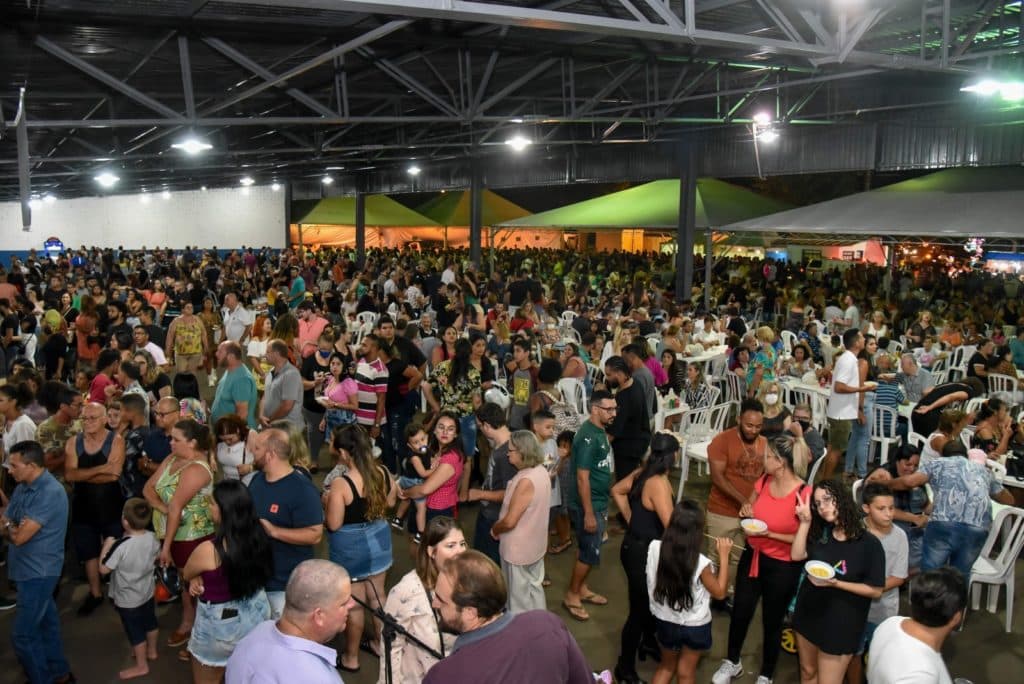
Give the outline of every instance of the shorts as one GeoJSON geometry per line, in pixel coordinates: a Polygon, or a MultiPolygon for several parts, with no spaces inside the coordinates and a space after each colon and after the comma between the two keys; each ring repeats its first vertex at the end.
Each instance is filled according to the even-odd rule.
{"type": "Polygon", "coordinates": [[[878,626],[879,623],[866,622],[864,631],[859,649],[855,655],[860,655],[868,652],[873,635],[878,626]]]}
{"type": "Polygon", "coordinates": [[[170,548],[171,556],[175,567],[179,569],[183,569],[192,553],[199,545],[208,540],[214,539],[212,534],[198,539],[185,541],[173,541],[170,548]]]}
{"type": "Polygon", "coordinates": [[[73,522],[71,526],[72,539],[77,559],[81,562],[92,560],[99,558],[103,542],[107,537],[122,538],[124,532],[120,519],[108,523],[86,522],[73,522]]]}
{"type": "Polygon", "coordinates": [[[384,519],[371,522],[345,525],[329,534],[329,557],[331,561],[344,567],[348,572],[353,583],[386,572],[393,563],[391,531],[389,524],[384,519]]]}
{"type": "Polygon", "coordinates": [[[116,607],[129,642],[133,647],[145,642],[147,633],[158,629],[154,599],[150,597],[148,601],[139,606],[131,608],[116,607]]]}
{"type": "Polygon", "coordinates": [[[201,664],[212,667],[225,667],[229,658],[237,645],[253,628],[271,617],[271,608],[266,594],[262,589],[248,597],[221,603],[196,602],[196,614],[187,649],[201,664]]]}
{"type": "MultiPolygon", "coordinates": [[[[425,481],[421,478],[415,477],[400,476],[398,479],[398,486],[403,490],[423,483],[425,481]]],[[[416,498],[412,500],[417,504],[425,503],[427,496],[416,498]]]]}
{"type": "Polygon", "coordinates": [[[712,645],[712,635],[711,622],[698,626],[685,626],[665,621],[655,616],[655,635],[660,646],[667,651],[679,652],[684,648],[695,651],[709,651],[712,645]]]}
{"type": "Polygon", "coordinates": [[[594,511],[597,527],[595,532],[591,533],[585,531],[584,521],[585,515],[584,510],[570,508],[569,513],[576,532],[578,543],[578,558],[579,562],[595,567],[600,565],[600,552],[604,533],[606,526],[606,511],[594,511]]]}
{"type": "Polygon", "coordinates": [[[829,430],[828,441],[829,448],[835,450],[845,453],[851,436],[852,429],[855,419],[838,419],[828,418],[828,426],[829,430]]]}
{"type": "Polygon", "coordinates": [[[456,508],[455,506],[443,509],[432,509],[428,507],[426,510],[426,522],[429,526],[430,521],[435,518],[444,516],[454,518],[456,517],[456,508]]]}

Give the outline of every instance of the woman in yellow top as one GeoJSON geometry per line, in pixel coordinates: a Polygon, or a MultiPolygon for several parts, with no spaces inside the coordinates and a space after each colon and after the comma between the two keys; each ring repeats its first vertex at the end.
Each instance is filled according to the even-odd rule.
{"type": "Polygon", "coordinates": [[[205,354],[209,347],[209,343],[205,326],[200,318],[194,314],[194,308],[191,301],[185,301],[182,305],[181,315],[169,325],[166,341],[166,356],[169,363],[173,362],[177,373],[187,372],[195,373],[201,368],[205,354]]]}
{"type": "MultiPolygon", "coordinates": [[[[177,422],[171,432],[171,455],[167,457],[149,479],[144,488],[144,497],[154,507],[153,522],[155,534],[163,542],[159,559],[161,566],[173,565],[180,570],[184,568],[193,550],[203,542],[212,538],[215,528],[210,510],[213,476],[207,459],[212,443],[209,428],[188,417],[177,422]]],[[[195,617],[196,606],[188,591],[181,593],[182,615],[180,626],[169,638],[167,644],[172,647],[182,647],[188,640],[195,617]]]]}

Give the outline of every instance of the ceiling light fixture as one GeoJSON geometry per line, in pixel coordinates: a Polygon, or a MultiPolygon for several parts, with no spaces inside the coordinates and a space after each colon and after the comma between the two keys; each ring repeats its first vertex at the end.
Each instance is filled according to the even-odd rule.
{"type": "Polygon", "coordinates": [[[182,151],[189,155],[193,156],[205,151],[212,149],[212,145],[206,142],[191,137],[183,141],[172,144],[171,147],[182,151]]]}
{"type": "Polygon", "coordinates": [[[963,86],[960,91],[971,93],[984,97],[992,97],[997,95],[1003,100],[1016,102],[1024,99],[1024,82],[1016,79],[1004,79],[986,78],[974,83],[963,86]]]}
{"type": "Polygon", "coordinates": [[[776,142],[780,137],[778,132],[770,128],[765,130],[761,131],[756,134],[757,139],[768,144],[776,142]]]}
{"type": "Polygon", "coordinates": [[[322,184],[326,185],[330,186],[329,185],[333,184],[334,180],[330,175],[324,175],[321,179],[322,184]]]}
{"type": "Polygon", "coordinates": [[[518,134],[508,139],[504,143],[517,152],[521,152],[527,148],[533,142],[524,136],[518,134]]]}
{"type": "Polygon", "coordinates": [[[420,167],[413,165],[409,166],[407,170],[408,174],[414,177],[420,175],[421,171],[420,167]]]}
{"type": "Polygon", "coordinates": [[[171,199],[171,193],[170,191],[166,189],[162,191],[161,195],[164,200],[168,200],[171,199]]]}
{"type": "Polygon", "coordinates": [[[280,183],[274,182],[271,186],[272,191],[276,192],[280,190],[282,185],[278,184],[280,183]]]}
{"type": "Polygon", "coordinates": [[[93,178],[102,188],[110,188],[117,184],[120,179],[118,176],[110,172],[103,172],[93,178]]]}
{"type": "Polygon", "coordinates": [[[246,176],[240,179],[240,184],[247,187],[252,185],[255,183],[254,179],[248,176],[246,176]]]}
{"type": "Polygon", "coordinates": [[[57,199],[54,195],[50,194],[46,194],[43,198],[43,201],[47,204],[52,204],[57,201],[55,200],[57,199]]]}
{"type": "Polygon", "coordinates": [[[208,188],[206,187],[208,186],[202,185],[200,189],[203,192],[207,192],[208,188]]]}
{"type": "Polygon", "coordinates": [[[760,126],[767,126],[771,124],[773,119],[769,113],[762,111],[754,114],[753,119],[754,123],[760,126]]]}

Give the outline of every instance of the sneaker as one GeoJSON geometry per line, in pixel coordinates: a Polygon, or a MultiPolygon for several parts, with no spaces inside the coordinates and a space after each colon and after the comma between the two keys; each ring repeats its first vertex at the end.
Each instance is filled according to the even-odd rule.
{"type": "Polygon", "coordinates": [[[422,534],[418,532],[413,535],[413,542],[418,545],[421,544],[422,538],[422,534]]]}
{"type": "Polygon", "coordinates": [[[728,684],[734,679],[741,676],[744,672],[741,662],[734,663],[728,659],[724,659],[718,669],[712,676],[712,684],[728,684]]]}
{"type": "Polygon", "coordinates": [[[0,611],[5,611],[10,610],[16,607],[17,603],[16,599],[13,599],[5,597],[0,597],[0,611]]]}
{"type": "Polygon", "coordinates": [[[103,604],[104,600],[102,596],[99,597],[89,594],[78,609],[77,614],[80,616],[89,616],[98,607],[103,604]]]}
{"type": "Polygon", "coordinates": [[[396,516],[389,520],[390,526],[399,531],[403,530],[402,520],[396,516]]]}
{"type": "Polygon", "coordinates": [[[773,684],[773,680],[765,676],[760,675],[754,684],[773,684]]]}

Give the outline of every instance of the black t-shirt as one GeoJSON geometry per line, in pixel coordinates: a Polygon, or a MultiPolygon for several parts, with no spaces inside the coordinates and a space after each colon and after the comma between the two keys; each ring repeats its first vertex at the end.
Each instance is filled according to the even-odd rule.
{"type": "MultiPolygon", "coordinates": [[[[329,371],[329,365],[320,365],[317,360],[317,356],[317,352],[303,359],[301,367],[301,375],[304,381],[310,381],[314,379],[316,373],[322,373],[326,375],[329,371]]],[[[314,389],[304,389],[303,394],[303,408],[308,411],[318,414],[323,414],[326,408],[315,401],[316,394],[314,389]]]]}
{"type": "MultiPolygon", "coordinates": [[[[921,413],[915,410],[911,413],[911,423],[913,431],[926,436],[934,433],[938,426],[939,417],[942,411],[949,408],[948,404],[944,406],[939,406],[929,411],[921,413]]],[[[933,405],[946,396],[959,392],[971,393],[971,388],[966,384],[954,382],[934,386],[918,405],[933,405]]]]}
{"type": "Polygon", "coordinates": [[[41,348],[41,352],[45,373],[45,379],[61,379],[55,377],[57,372],[59,361],[67,355],[68,345],[66,338],[62,334],[56,333],[50,335],[41,348]]]}
{"type": "Polygon", "coordinates": [[[984,368],[987,368],[988,360],[980,351],[976,351],[970,358],[967,365],[966,376],[979,378],[978,377],[975,365],[980,365],[984,368]]]}
{"type": "MultiPolygon", "coordinates": [[[[13,313],[4,316],[0,326],[0,341],[5,340],[9,331],[12,336],[20,336],[20,324],[18,316],[13,313]]],[[[20,350],[21,346],[20,342],[12,340],[11,344],[6,346],[5,349],[9,349],[20,350]]]]}
{"type": "Polygon", "coordinates": [[[410,340],[402,336],[395,336],[393,343],[395,356],[410,365],[419,368],[426,363],[426,359],[421,350],[410,340]]]}
{"type": "Polygon", "coordinates": [[[160,391],[165,387],[171,387],[171,381],[168,375],[163,372],[159,372],[153,382],[149,384],[141,383],[144,389],[151,394],[151,404],[155,409],[155,402],[161,398],[160,391]]]}
{"type": "Polygon", "coordinates": [[[616,416],[607,429],[608,434],[615,438],[612,444],[615,454],[627,454],[633,457],[641,456],[650,444],[651,437],[650,428],[650,411],[643,388],[638,382],[634,381],[627,387],[616,392],[615,397],[617,408],[616,416]]]}
{"type": "Polygon", "coordinates": [[[146,330],[149,336],[149,340],[158,346],[162,349],[166,346],[166,330],[162,327],[155,324],[152,324],[147,326],[143,326],[146,330]]]}
{"type": "Polygon", "coordinates": [[[526,280],[516,280],[508,284],[507,290],[509,297],[508,305],[517,307],[520,306],[525,302],[528,292],[528,284],[526,280]]]}
{"type": "MultiPolygon", "coordinates": [[[[833,655],[855,654],[860,645],[872,599],[831,587],[817,587],[805,578],[801,585],[793,618],[794,629],[824,652],[833,655]]],[[[818,560],[835,567],[837,579],[853,583],[863,583],[873,587],[883,587],[885,583],[885,553],[880,541],[868,531],[863,531],[858,539],[839,542],[830,535],[825,542],[808,541],[808,560],[818,560]]]]}
{"type": "Polygon", "coordinates": [[[747,333],[747,326],[740,316],[732,316],[729,321],[727,328],[728,331],[741,338],[747,333]]]}
{"type": "Polygon", "coordinates": [[[409,365],[399,358],[393,358],[386,364],[388,372],[388,380],[385,398],[385,405],[388,409],[395,408],[400,404],[405,393],[402,390],[405,385],[407,388],[407,380],[403,374],[409,365]]]}

